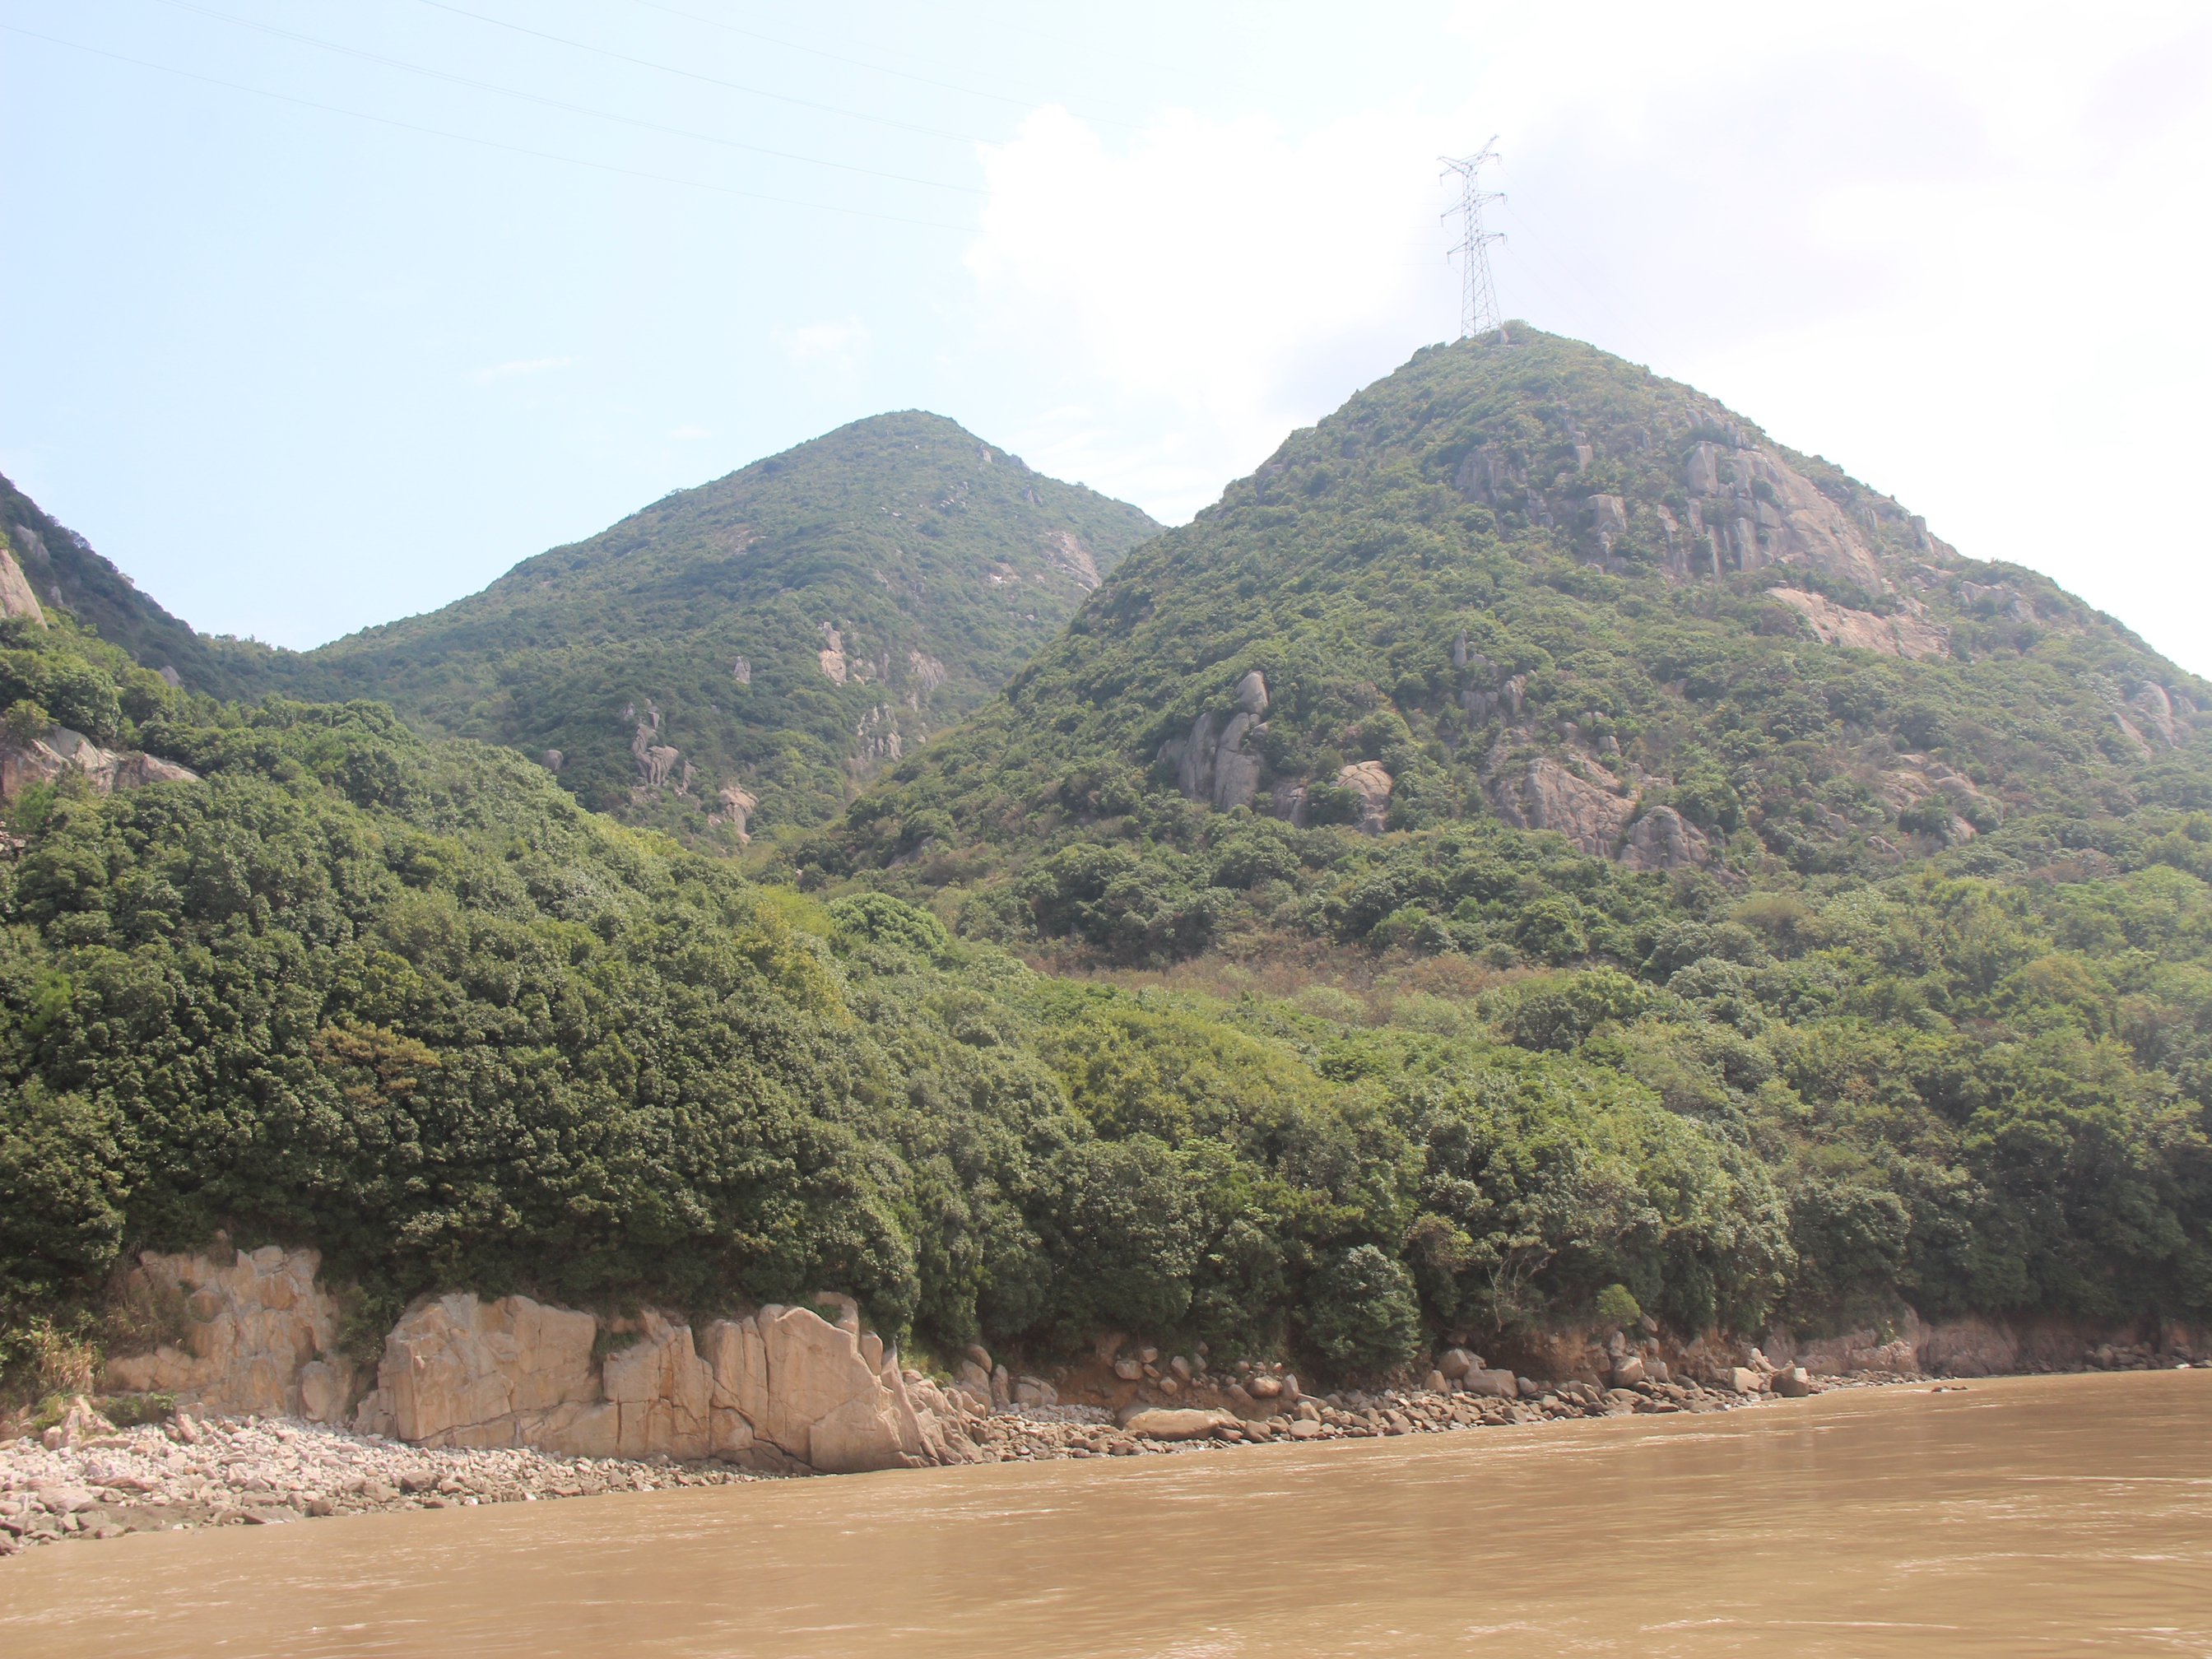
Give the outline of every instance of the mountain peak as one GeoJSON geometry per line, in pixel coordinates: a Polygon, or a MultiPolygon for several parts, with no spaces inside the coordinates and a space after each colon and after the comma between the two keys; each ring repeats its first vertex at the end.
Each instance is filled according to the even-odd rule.
{"type": "Polygon", "coordinates": [[[386,700],[418,727],[514,746],[549,766],[585,805],[727,848],[766,825],[819,823],[836,814],[865,779],[961,715],[1049,640],[1121,555],[1159,528],[1138,508],[1042,475],[945,416],[914,409],[867,417],[649,504],[596,535],[525,560],[477,594],[430,613],[371,628],[308,653],[271,659],[265,682],[301,696],[386,700]]]}
{"type": "MultiPolygon", "coordinates": [[[[2212,769],[2194,734],[2212,690],[2040,574],[1960,555],[1905,507],[1823,459],[1794,451],[1713,398],[1583,343],[1516,327],[1512,343],[1431,346],[1285,445],[1193,522],[1135,550],[969,731],[907,766],[819,857],[913,865],[921,845],[997,842],[999,868],[1068,848],[1109,822],[1187,851],[1235,836],[1251,821],[1439,834],[1460,824],[1559,835],[1578,854],[1630,871],[1701,871],[1727,880],[1879,873],[1936,857],[1992,869],[2048,859],[2057,820],[2212,800],[2212,769]],[[1264,714],[1239,688],[1264,683],[1264,714]]],[[[1109,923],[1086,902],[996,908],[979,927],[1067,930],[1151,956],[1216,939],[1239,904],[1215,898],[1204,926],[1109,923]]],[[[1516,948],[1472,928],[1467,948],[1516,948]]],[[[933,866],[947,873],[978,866],[966,854],[933,866]]]]}

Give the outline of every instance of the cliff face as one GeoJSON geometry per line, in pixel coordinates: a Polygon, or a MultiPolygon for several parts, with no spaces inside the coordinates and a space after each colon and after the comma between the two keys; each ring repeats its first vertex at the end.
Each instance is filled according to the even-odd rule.
{"type": "Polygon", "coordinates": [[[410,1310],[387,1335],[373,1375],[337,1354],[342,1302],[319,1284],[317,1253],[268,1247],[247,1254],[143,1255],[125,1292],[141,1304],[169,1308],[183,1328],[179,1340],[109,1359],[103,1381],[111,1392],[161,1392],[193,1413],[299,1416],[434,1448],[528,1447],[556,1456],[716,1458],[769,1472],[845,1473],[981,1459],[964,1430],[990,1403],[946,1392],[900,1367],[896,1350],[861,1328],[855,1304],[842,1297],[835,1323],[806,1309],[775,1306],[694,1327],[651,1310],[610,1327],[595,1316],[514,1296],[490,1301],[466,1292],[427,1300],[410,1310]]]}

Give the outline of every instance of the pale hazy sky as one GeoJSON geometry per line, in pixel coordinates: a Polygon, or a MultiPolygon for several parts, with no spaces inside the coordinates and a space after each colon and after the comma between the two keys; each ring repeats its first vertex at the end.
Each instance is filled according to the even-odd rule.
{"type": "Polygon", "coordinates": [[[1735,6],[820,4],[805,9],[709,0],[1,0],[0,468],[195,625],[302,647],[471,592],[520,558],[854,417],[918,405],[1174,522],[1458,319],[1436,158],[1499,135],[1497,277],[1505,310],[1688,380],[1905,502],[1964,552],[2043,568],[2197,672],[2212,673],[2212,569],[2203,480],[2212,443],[2212,333],[2203,304],[2212,174],[2212,15],[2200,4],[1735,6]]]}

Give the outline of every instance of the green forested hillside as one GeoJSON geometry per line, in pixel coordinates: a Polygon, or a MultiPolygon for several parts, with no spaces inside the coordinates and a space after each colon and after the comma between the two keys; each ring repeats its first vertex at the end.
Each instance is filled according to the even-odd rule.
{"type": "Polygon", "coordinates": [[[225,704],[169,688],[73,627],[9,623],[11,743],[69,704],[203,777],[100,797],[72,775],[17,792],[0,888],[0,1279],[9,1387],[35,1389],[45,1357],[100,1336],[105,1276],[139,1244],[313,1242],[374,1322],[419,1290],[514,1287],[611,1307],[851,1292],[921,1354],[975,1338],[1043,1358],[1108,1327],[1236,1354],[1285,1349],[1329,1376],[1388,1370],[1452,1331],[1492,1344],[1630,1298],[1681,1334],[2033,1309],[2103,1317],[2212,1315],[2212,835],[2200,684],[2028,572],[1963,558],[1827,463],[1782,450],[1708,400],[1584,347],[1516,329],[1515,346],[1436,349],[1285,449],[1206,515],[1136,550],[1000,696],[767,866],[781,885],[591,811],[514,750],[423,737],[371,704],[225,704]]]}
{"type": "Polygon", "coordinates": [[[843,806],[855,782],[954,720],[1054,635],[1105,570],[1158,527],[1138,509],[1038,474],[942,417],[914,410],[863,420],[694,489],[677,491],[590,539],[528,559],[482,592],[430,613],[368,629],[310,653],[255,656],[256,689],[301,698],[381,700],[423,732],[501,744],[558,763],[560,782],[588,806],[726,847],[750,830],[824,822],[843,806]]]}
{"type": "Polygon", "coordinates": [[[1364,941],[1378,924],[1500,963],[1576,957],[1579,949],[1525,949],[1528,916],[1462,885],[1382,905],[1369,876],[1431,856],[1437,834],[1547,830],[1613,868],[1785,886],[1882,878],[1934,858],[1944,871],[2005,876],[2042,867],[2166,811],[2212,806],[2212,762],[2197,730],[2211,689],[2032,571],[1960,556],[1897,504],[1822,459],[1787,451],[1697,392],[1588,347],[1516,326],[1513,343],[1432,348],[1304,433],[1202,515],[1134,554],[995,702],[856,806],[842,832],[798,851],[830,876],[895,863],[988,935],[1073,937],[1120,961],[1158,961],[1258,927],[1364,941]],[[1381,839],[1290,834],[1367,815],[1381,839]],[[1267,849],[1222,863],[1227,843],[1267,849]]]}

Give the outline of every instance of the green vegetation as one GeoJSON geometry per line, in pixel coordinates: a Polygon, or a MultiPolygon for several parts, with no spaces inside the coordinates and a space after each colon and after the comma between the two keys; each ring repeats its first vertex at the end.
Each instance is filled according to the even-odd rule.
{"type": "Polygon", "coordinates": [[[752,798],[750,831],[826,823],[880,763],[956,720],[1054,636],[1105,570],[1159,527],[1136,508],[1041,475],[944,418],[913,410],[863,420],[694,489],[677,491],[592,538],[526,560],[483,592],[434,612],[372,628],[306,654],[230,649],[225,665],[256,696],[384,701],[420,731],[562,756],[559,781],[586,805],[711,848],[736,847],[740,826],[718,793],[732,787],[752,798]],[[659,745],[678,751],[655,784],[638,750],[659,745]]]}
{"type": "MultiPolygon", "coordinates": [[[[2009,1310],[2212,1315],[2212,772],[2192,708],[2212,692],[2036,577],[1958,560],[1895,507],[1817,459],[1783,455],[1853,526],[1875,574],[1854,585],[1823,565],[1685,573],[1684,526],[1753,525],[1789,483],[1670,503],[1692,446],[1746,429],[1699,398],[1589,349],[1528,332],[1512,350],[1430,350],[1285,451],[1197,522],[1137,550],[1001,696],[817,832],[781,839],[766,884],[662,833],[602,817],[514,749],[424,737],[373,702],[234,704],[173,691],[75,626],[6,629],[9,718],[73,715],[202,775],[100,798],[73,780],[19,794],[0,891],[0,1361],[19,1393],[43,1394],[119,1318],[154,1329],[164,1310],[116,1310],[106,1285],[131,1249],[234,1240],[316,1243],[372,1334],[406,1297],[441,1285],[694,1308],[843,1289],[882,1327],[941,1349],[975,1338],[1042,1356],[1110,1328],[1361,1375],[1405,1364],[1432,1338],[1649,1316],[1681,1332],[2009,1310]],[[1184,799],[1170,750],[1257,668],[1269,690],[1254,811],[1184,799]],[[1948,651],[1916,659],[1816,642],[1783,582],[1858,613],[1948,629],[1948,651]],[[1624,805],[1597,836],[1508,827],[1498,812],[1534,766],[1624,805]],[[1634,829],[1668,808],[1687,825],[1677,855],[1636,868],[1634,829]],[[1370,760],[1394,782],[1379,835],[1339,769],[1370,760]],[[1276,786],[1306,791],[1304,827],[1267,814],[1276,786]],[[1462,483],[1477,453],[1511,487],[1462,483]]],[[[678,694],[577,680],[578,731],[597,696],[678,694]]],[[[803,677],[819,616],[780,648],[803,677]]]]}

